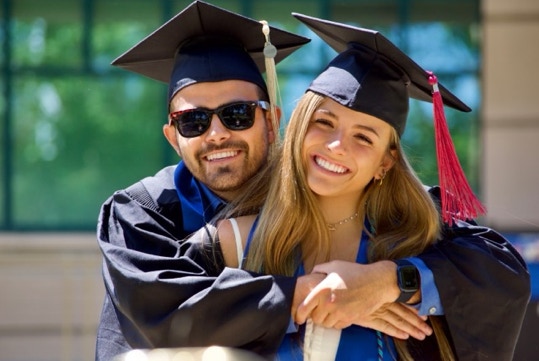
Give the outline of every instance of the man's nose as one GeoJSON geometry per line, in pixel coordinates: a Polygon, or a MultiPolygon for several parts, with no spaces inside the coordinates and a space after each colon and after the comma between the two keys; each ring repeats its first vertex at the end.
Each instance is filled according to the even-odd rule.
{"type": "Polygon", "coordinates": [[[221,143],[226,140],[231,136],[231,132],[228,128],[227,129],[215,113],[214,115],[213,113],[210,125],[206,133],[206,141],[214,143],[221,143]]]}

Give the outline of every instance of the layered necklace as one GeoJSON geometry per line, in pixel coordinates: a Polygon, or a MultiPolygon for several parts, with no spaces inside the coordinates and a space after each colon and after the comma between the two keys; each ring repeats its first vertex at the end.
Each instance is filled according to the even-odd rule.
{"type": "Polygon", "coordinates": [[[357,212],[352,215],[337,222],[333,223],[327,223],[327,226],[330,231],[334,231],[338,228],[336,227],[339,226],[349,222],[353,220],[358,217],[358,212],[357,212]]]}

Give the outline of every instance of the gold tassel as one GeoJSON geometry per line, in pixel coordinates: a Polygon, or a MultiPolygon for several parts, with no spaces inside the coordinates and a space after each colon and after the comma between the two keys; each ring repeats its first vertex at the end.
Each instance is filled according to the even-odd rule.
{"type": "Polygon", "coordinates": [[[276,70],[275,60],[274,59],[277,54],[277,50],[270,40],[270,28],[266,20],[259,21],[262,25],[262,31],[265,37],[265,43],[263,51],[265,58],[266,80],[271,107],[270,108],[273,127],[276,139],[276,144],[280,144],[281,140],[280,123],[277,117],[276,107],[280,107],[282,110],[281,103],[281,99],[276,70]]]}

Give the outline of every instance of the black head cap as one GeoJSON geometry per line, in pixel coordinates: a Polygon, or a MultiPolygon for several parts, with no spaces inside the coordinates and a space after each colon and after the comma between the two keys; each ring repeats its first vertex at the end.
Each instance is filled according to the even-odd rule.
{"type": "MultiPolygon", "coordinates": [[[[113,61],[111,64],[169,84],[169,101],[178,90],[195,83],[229,80],[243,80],[254,83],[267,92],[265,83],[261,74],[265,70],[263,52],[265,41],[260,22],[201,1],[195,1],[122,55],[113,61]]],[[[271,42],[278,49],[274,59],[277,63],[311,40],[270,26],[271,42]]]]}
{"type": "MultiPolygon", "coordinates": [[[[328,66],[310,85],[309,90],[329,97],[348,108],[375,116],[389,123],[402,135],[406,123],[410,97],[426,101],[432,102],[432,86],[429,82],[429,73],[416,63],[380,33],[373,30],[360,28],[299,14],[293,13],[295,17],[304,23],[334,49],[339,53],[328,66]]],[[[462,111],[469,111],[471,109],[441,85],[439,85],[440,92],[446,105],[462,111]]]]}

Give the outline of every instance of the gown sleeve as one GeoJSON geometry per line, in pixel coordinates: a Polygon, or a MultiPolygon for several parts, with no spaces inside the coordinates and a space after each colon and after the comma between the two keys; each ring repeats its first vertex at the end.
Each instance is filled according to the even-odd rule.
{"type": "MultiPolygon", "coordinates": [[[[102,206],[98,224],[98,243],[104,258],[103,271],[106,293],[105,304],[98,332],[97,359],[106,359],[114,353],[125,352],[126,348],[143,348],[217,345],[249,349],[262,355],[274,354],[287,329],[296,279],[255,274],[239,269],[224,268],[219,247],[212,247],[211,226],[206,226],[186,241],[180,242],[176,236],[180,231],[165,208],[152,209],[135,200],[125,190],[117,192],[102,206]]],[[[172,210],[178,205],[171,205],[172,210]]]]}
{"type": "Polygon", "coordinates": [[[432,270],[445,314],[444,318],[460,361],[471,360],[512,360],[514,351],[530,296],[530,278],[526,264],[514,247],[502,236],[492,229],[461,221],[451,227],[446,227],[443,232],[442,239],[425,252],[417,256],[432,270]]]}

